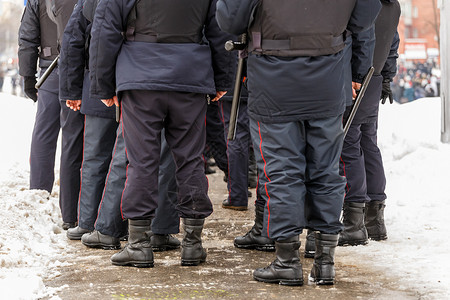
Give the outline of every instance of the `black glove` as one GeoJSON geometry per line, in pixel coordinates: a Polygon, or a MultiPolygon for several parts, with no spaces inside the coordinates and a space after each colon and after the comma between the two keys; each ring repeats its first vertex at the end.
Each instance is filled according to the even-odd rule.
{"type": "Polygon", "coordinates": [[[383,104],[385,104],[387,98],[389,98],[389,101],[392,105],[393,103],[393,96],[390,85],[390,81],[388,80],[384,80],[382,84],[381,102],[383,104]]]}
{"type": "Polygon", "coordinates": [[[28,77],[24,77],[24,91],[27,96],[35,102],[37,101],[37,90],[35,87],[36,82],[37,82],[35,77],[33,76],[26,76],[28,77]]]}

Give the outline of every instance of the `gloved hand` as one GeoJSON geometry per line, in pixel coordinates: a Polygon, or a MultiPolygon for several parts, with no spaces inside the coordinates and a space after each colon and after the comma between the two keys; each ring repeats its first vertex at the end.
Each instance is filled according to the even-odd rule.
{"type": "Polygon", "coordinates": [[[37,90],[35,87],[36,82],[37,82],[35,77],[33,76],[28,76],[24,77],[24,91],[27,96],[35,102],[37,101],[37,90]]]}
{"type": "Polygon", "coordinates": [[[390,105],[391,104],[393,104],[393,96],[390,85],[390,80],[384,80],[382,84],[381,103],[384,104],[385,104],[387,98],[389,98],[390,105]]]}

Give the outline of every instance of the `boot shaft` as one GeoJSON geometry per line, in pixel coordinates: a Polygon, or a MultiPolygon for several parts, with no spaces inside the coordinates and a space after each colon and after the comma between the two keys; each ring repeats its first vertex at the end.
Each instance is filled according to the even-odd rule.
{"type": "Polygon", "coordinates": [[[150,243],[150,239],[152,234],[151,229],[151,220],[135,220],[129,219],[129,233],[128,242],[131,244],[138,243],[142,243],[146,242],[150,243]]]}
{"type": "Polygon", "coordinates": [[[203,228],[204,223],[204,219],[195,219],[183,218],[183,230],[184,228],[183,246],[189,245],[193,245],[197,243],[201,243],[201,236],[203,228]]]}
{"type": "Polygon", "coordinates": [[[365,204],[366,203],[350,202],[344,202],[343,209],[343,223],[345,227],[358,228],[364,227],[365,204]]]}
{"type": "Polygon", "coordinates": [[[275,241],[276,256],[279,261],[283,264],[287,264],[296,263],[300,261],[299,254],[299,249],[301,244],[299,240],[299,236],[297,235],[286,240],[280,241],[275,241]]]}
{"type": "Polygon", "coordinates": [[[204,223],[204,219],[195,219],[183,218],[183,222],[184,236],[182,241],[181,260],[181,264],[185,266],[195,266],[205,261],[207,254],[202,245],[201,235],[202,233],[204,223]]]}
{"type": "Polygon", "coordinates": [[[307,231],[305,247],[305,255],[304,253],[305,258],[314,258],[315,252],[315,234],[313,230],[309,229],[307,231]]]}
{"type": "Polygon", "coordinates": [[[348,245],[363,245],[367,244],[368,240],[368,234],[364,222],[365,203],[349,202],[345,202],[343,208],[343,220],[344,230],[340,233],[339,242],[338,244],[341,246],[348,245]]]}
{"type": "Polygon", "coordinates": [[[365,225],[367,229],[369,237],[373,240],[383,240],[387,239],[387,232],[384,220],[384,216],[385,200],[381,201],[372,201],[368,203],[365,216],[365,225]]]}
{"type": "Polygon", "coordinates": [[[319,232],[315,232],[316,249],[314,261],[312,269],[310,275],[313,279],[316,284],[321,285],[330,285],[334,284],[335,272],[334,263],[334,259],[335,249],[338,243],[339,235],[337,234],[324,234],[319,232]]]}
{"type": "Polygon", "coordinates": [[[381,223],[385,224],[384,223],[384,212],[385,202],[384,200],[382,201],[371,201],[367,203],[365,213],[365,222],[366,226],[372,226],[381,223]]]}
{"type": "Polygon", "coordinates": [[[255,223],[252,229],[254,235],[261,235],[262,231],[264,214],[264,208],[263,206],[255,205],[255,223]]]}
{"type": "Polygon", "coordinates": [[[316,250],[314,260],[315,258],[315,263],[326,264],[334,264],[334,260],[335,250],[338,243],[339,235],[337,234],[326,234],[318,232],[315,232],[315,242],[316,250]]]}

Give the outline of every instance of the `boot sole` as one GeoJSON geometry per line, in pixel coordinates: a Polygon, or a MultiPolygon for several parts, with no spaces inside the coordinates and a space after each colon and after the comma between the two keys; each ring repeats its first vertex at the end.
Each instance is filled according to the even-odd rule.
{"type": "Polygon", "coordinates": [[[254,245],[256,244],[250,245],[239,245],[235,243],[234,242],[234,246],[241,249],[245,249],[262,251],[267,252],[274,252],[275,250],[275,246],[273,245],[254,245]]]}
{"type": "Polygon", "coordinates": [[[367,240],[354,240],[352,241],[348,241],[338,242],[338,246],[354,246],[363,245],[367,245],[369,241],[367,240]]]}
{"type": "Polygon", "coordinates": [[[182,258],[181,262],[181,266],[197,266],[202,263],[206,261],[207,260],[183,260],[182,258]]]}
{"type": "Polygon", "coordinates": [[[253,276],[255,280],[262,282],[269,283],[274,283],[274,284],[278,283],[279,285],[294,286],[302,286],[304,283],[303,279],[295,280],[276,279],[270,279],[260,278],[253,276]]]}
{"type": "Polygon", "coordinates": [[[154,263],[152,262],[145,263],[139,262],[123,262],[125,263],[112,262],[113,265],[120,266],[131,266],[139,268],[150,268],[154,267],[154,263]]]}
{"type": "Polygon", "coordinates": [[[244,211],[248,210],[248,207],[246,206],[234,206],[222,205],[222,208],[234,210],[240,211],[244,211]]]}
{"type": "Polygon", "coordinates": [[[181,247],[179,246],[152,246],[152,250],[155,252],[160,252],[172,250],[178,249],[181,247]]]}
{"type": "Polygon", "coordinates": [[[334,285],[334,280],[332,279],[322,279],[320,280],[314,280],[314,282],[318,285],[334,285]]]}
{"type": "Polygon", "coordinates": [[[81,240],[82,235],[72,235],[66,234],[68,239],[73,240],[81,240]]]}
{"type": "Polygon", "coordinates": [[[334,278],[318,279],[312,278],[314,277],[309,276],[308,279],[309,281],[313,282],[317,285],[334,285],[334,278]]]}
{"type": "Polygon", "coordinates": [[[104,250],[118,250],[122,247],[119,245],[110,245],[106,244],[92,243],[86,243],[82,241],[82,244],[90,248],[100,248],[104,250]]]}
{"type": "Polygon", "coordinates": [[[315,254],[315,252],[306,252],[305,250],[304,257],[307,258],[314,258],[315,254]]]}
{"type": "Polygon", "coordinates": [[[369,236],[369,239],[376,241],[388,240],[387,239],[387,235],[377,235],[375,236],[369,236]]]}

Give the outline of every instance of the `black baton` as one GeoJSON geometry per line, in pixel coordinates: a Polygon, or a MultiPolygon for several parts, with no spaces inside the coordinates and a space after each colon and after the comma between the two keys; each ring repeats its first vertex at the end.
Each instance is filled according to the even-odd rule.
{"type": "Polygon", "coordinates": [[[344,139],[346,135],[353,120],[355,116],[359,106],[364,96],[366,90],[368,86],[374,71],[374,67],[371,67],[365,77],[361,85],[361,87],[355,100],[348,118],[347,119],[344,126],[344,139]]]}
{"type": "Polygon", "coordinates": [[[39,79],[35,85],[35,89],[39,89],[49,76],[58,64],[58,61],[60,56],[58,55],[52,62],[45,72],[43,74],[39,79]]]}
{"type": "MultiPolygon", "coordinates": [[[[239,55],[238,63],[235,80],[234,90],[231,109],[230,115],[229,128],[227,138],[227,140],[234,140],[237,126],[237,119],[239,110],[240,96],[243,77],[243,71],[245,60],[245,58],[239,55]]],[[[225,47],[226,51],[241,50],[245,49],[246,45],[246,34],[241,34],[238,42],[228,41],[225,43],[225,47]]]]}

